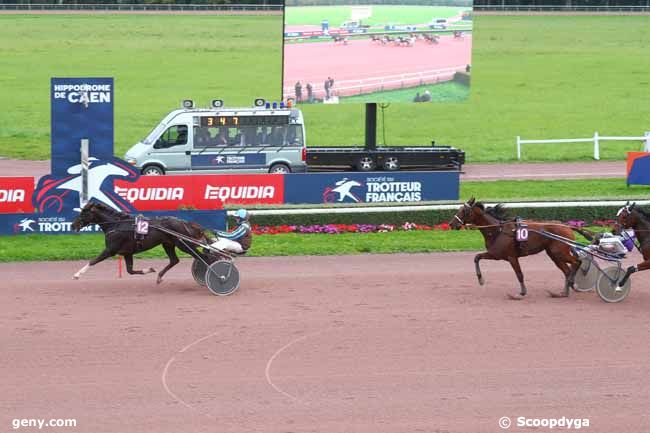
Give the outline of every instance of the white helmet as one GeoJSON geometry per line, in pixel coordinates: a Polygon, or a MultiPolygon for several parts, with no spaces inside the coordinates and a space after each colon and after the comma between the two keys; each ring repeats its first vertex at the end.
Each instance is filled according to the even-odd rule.
{"type": "Polygon", "coordinates": [[[248,220],[249,216],[249,212],[247,210],[243,209],[240,209],[235,212],[235,218],[238,220],[248,220]]]}

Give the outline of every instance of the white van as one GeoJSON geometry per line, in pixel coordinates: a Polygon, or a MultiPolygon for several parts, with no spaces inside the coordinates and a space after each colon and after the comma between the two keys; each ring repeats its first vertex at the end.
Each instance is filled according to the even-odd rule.
{"type": "Polygon", "coordinates": [[[266,108],[247,108],[180,109],[170,112],[153,130],[147,137],[127,151],[125,160],[146,175],[180,174],[197,173],[204,174],[225,173],[280,173],[305,172],[307,167],[304,123],[301,111],[294,108],[266,108]]]}

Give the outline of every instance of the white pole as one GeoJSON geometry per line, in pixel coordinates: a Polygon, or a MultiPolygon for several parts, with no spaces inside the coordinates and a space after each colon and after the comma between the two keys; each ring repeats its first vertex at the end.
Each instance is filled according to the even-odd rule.
{"type": "Polygon", "coordinates": [[[520,160],[521,158],[521,143],[520,136],[517,136],[517,159],[520,160]]]}
{"type": "Polygon", "coordinates": [[[644,152],[650,152],[650,131],[646,131],[644,135],[645,135],[646,139],[645,138],[644,152]]]}
{"type": "Polygon", "coordinates": [[[87,204],[88,200],[88,182],[89,160],[89,140],[84,138],[85,139],[81,139],[81,146],[80,150],[81,156],[81,178],[82,186],[81,184],[80,204],[80,208],[82,208],[87,204]]]}
{"type": "Polygon", "coordinates": [[[599,160],[600,159],[599,148],[599,136],[598,132],[595,132],[594,135],[594,158],[595,160],[599,160]]]}

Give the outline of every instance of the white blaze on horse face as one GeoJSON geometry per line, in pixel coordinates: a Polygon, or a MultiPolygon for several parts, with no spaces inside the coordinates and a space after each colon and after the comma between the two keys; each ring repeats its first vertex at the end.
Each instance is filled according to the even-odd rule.
{"type": "Polygon", "coordinates": [[[80,276],[87,271],[87,270],[90,266],[90,264],[86,264],[85,266],[81,268],[78,272],[74,274],[73,279],[79,279],[80,276]]]}
{"type": "Polygon", "coordinates": [[[623,211],[627,211],[629,214],[629,211],[628,206],[623,206],[625,207],[620,208],[617,213],[616,215],[617,217],[621,215],[623,211]]]}

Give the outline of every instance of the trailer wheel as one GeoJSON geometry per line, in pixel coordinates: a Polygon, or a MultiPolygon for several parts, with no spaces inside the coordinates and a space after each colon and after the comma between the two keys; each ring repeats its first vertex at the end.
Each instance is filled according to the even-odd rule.
{"type": "Polygon", "coordinates": [[[369,155],[365,155],[365,156],[360,157],[357,162],[356,166],[359,171],[371,171],[375,169],[376,168],[376,164],[374,159],[370,156],[369,155]]]}
{"type": "Polygon", "coordinates": [[[384,161],[383,165],[383,169],[387,171],[396,171],[400,169],[399,159],[394,156],[390,156],[392,157],[387,157],[384,161]]]}

